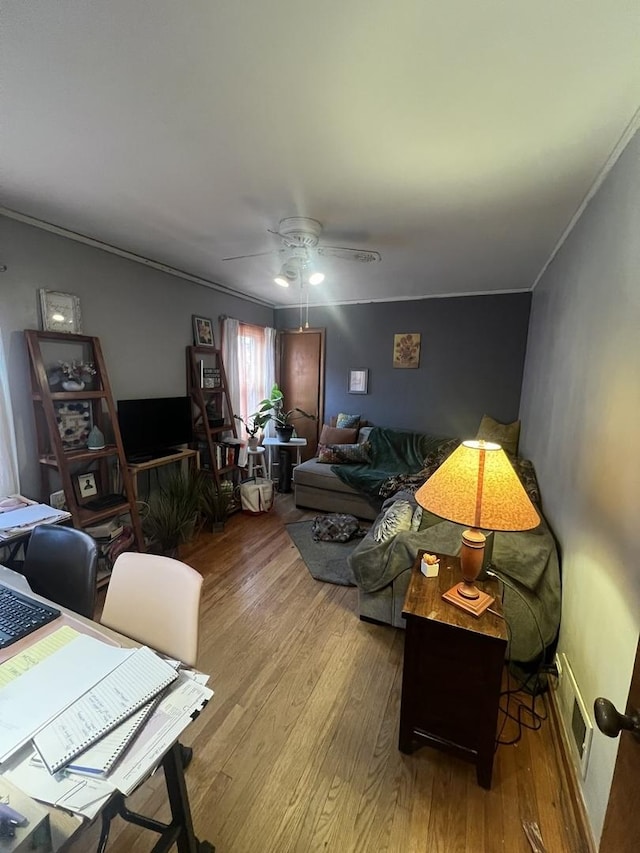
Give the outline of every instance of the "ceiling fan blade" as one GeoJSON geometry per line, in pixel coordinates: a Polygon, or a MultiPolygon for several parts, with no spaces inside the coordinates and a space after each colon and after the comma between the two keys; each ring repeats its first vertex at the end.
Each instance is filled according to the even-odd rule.
{"type": "Polygon", "coordinates": [[[366,263],[377,262],[381,261],[381,254],[375,251],[345,248],[341,247],[325,246],[318,246],[316,250],[319,256],[334,257],[342,259],[362,262],[366,263]]]}
{"type": "Polygon", "coordinates": [[[240,259],[247,258],[264,256],[274,254],[276,250],[271,250],[269,251],[242,255],[222,258],[223,261],[235,260],[240,259]]]}

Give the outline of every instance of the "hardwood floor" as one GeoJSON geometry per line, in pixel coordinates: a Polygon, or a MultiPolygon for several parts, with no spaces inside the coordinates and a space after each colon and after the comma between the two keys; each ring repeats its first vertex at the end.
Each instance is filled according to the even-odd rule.
{"type": "MultiPolygon", "coordinates": [[[[427,748],[405,757],[397,746],[404,631],[370,624],[357,619],[357,590],[313,581],[282,523],[315,515],[295,510],[291,497],[282,495],[272,513],[260,517],[232,516],[223,534],[203,534],[180,555],[204,575],[199,668],[210,674],[215,696],[182,740],[194,747],[194,757],[186,775],[196,833],[214,843],[217,853],[305,853],[309,851],[419,853],[531,853],[521,821],[537,822],[548,853],[579,853],[588,849],[579,832],[549,720],[536,732],[525,730],[518,745],[498,747],[491,791],[478,787],[473,766],[427,748]]],[[[113,853],[138,853],[151,850],[155,836],[115,820],[109,849],[113,853]]],[[[156,774],[137,794],[135,806],[162,819],[168,815],[161,775],[156,774]]],[[[76,852],[96,849],[93,827],[70,848],[76,852]]],[[[515,724],[508,720],[502,735],[507,739],[516,734],[515,724]]]]}

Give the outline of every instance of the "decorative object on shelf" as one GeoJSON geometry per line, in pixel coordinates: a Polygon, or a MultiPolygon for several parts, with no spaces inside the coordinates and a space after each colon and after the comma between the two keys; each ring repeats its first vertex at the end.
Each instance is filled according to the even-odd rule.
{"type": "Polygon", "coordinates": [[[208,401],[205,407],[207,416],[208,423],[210,427],[218,427],[224,425],[224,418],[220,409],[220,404],[217,400],[213,399],[208,401]]]}
{"type": "Polygon", "coordinates": [[[39,289],[42,323],[42,327],[44,331],[62,332],[76,334],[82,334],[82,322],[79,297],[73,294],[54,291],[43,289],[39,289]]]}
{"type": "Polygon", "coordinates": [[[91,414],[91,404],[87,401],[63,402],[55,401],[54,406],[58,426],[64,450],[76,450],[86,447],[92,425],[91,414]]]}
{"type": "Polygon", "coordinates": [[[89,434],[87,441],[87,448],[91,451],[96,451],[104,449],[106,445],[104,435],[97,425],[94,425],[89,434]]]}
{"type": "Polygon", "coordinates": [[[348,392],[351,394],[368,394],[368,369],[364,368],[357,368],[355,369],[350,369],[349,374],[348,392]]]}
{"type": "Polygon", "coordinates": [[[213,331],[213,325],[211,319],[192,315],[194,339],[195,346],[206,346],[215,347],[215,343],[213,331]]]}
{"type": "Polygon", "coordinates": [[[220,368],[215,368],[203,367],[203,378],[202,387],[205,389],[215,389],[221,386],[220,368]]]}
{"type": "Polygon", "coordinates": [[[76,497],[79,504],[83,505],[88,502],[91,498],[98,496],[98,488],[95,472],[87,472],[74,477],[74,489],[76,493],[76,497]]]}
{"type": "Polygon", "coordinates": [[[308,413],[298,407],[288,410],[284,410],[284,396],[276,382],[271,389],[270,396],[260,402],[258,414],[263,415],[268,414],[269,418],[274,421],[276,433],[280,441],[286,442],[290,441],[294,430],[294,426],[291,421],[304,417],[312,420],[316,420],[316,416],[308,413]]]}
{"type": "Polygon", "coordinates": [[[75,361],[70,362],[64,361],[59,361],[57,366],[48,372],[48,380],[49,386],[54,389],[61,384],[63,390],[68,391],[80,391],[85,389],[86,385],[91,385],[93,378],[96,374],[95,367],[91,362],[75,361]]]}
{"type": "Polygon", "coordinates": [[[394,334],[393,368],[419,368],[420,355],[421,335],[418,333],[409,333],[405,334],[394,334]]]}
{"type": "Polygon", "coordinates": [[[415,494],[415,499],[420,506],[447,520],[470,527],[462,533],[462,545],[459,557],[464,581],[443,594],[443,598],[475,616],[480,616],[495,600],[474,585],[483,564],[486,537],[482,530],[519,531],[532,529],[540,524],[540,518],[505,453],[500,445],[480,440],[462,442],[415,494]]]}

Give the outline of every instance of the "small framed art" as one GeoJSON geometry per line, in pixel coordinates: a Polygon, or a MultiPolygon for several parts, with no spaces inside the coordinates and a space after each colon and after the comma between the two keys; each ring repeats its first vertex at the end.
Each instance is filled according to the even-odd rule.
{"type": "Polygon", "coordinates": [[[206,346],[215,347],[215,342],[213,332],[213,325],[211,319],[192,315],[193,325],[194,342],[195,346],[206,346]]]}
{"type": "Polygon", "coordinates": [[[42,327],[44,331],[60,332],[76,334],[82,334],[82,321],[79,296],[72,294],[43,289],[39,289],[42,320],[42,327]]]}
{"type": "Polygon", "coordinates": [[[393,368],[418,368],[420,361],[420,355],[421,335],[418,333],[394,334],[393,368]]]}
{"type": "Polygon", "coordinates": [[[368,369],[364,368],[349,369],[348,393],[353,394],[368,394],[368,369]]]}
{"type": "Polygon", "coordinates": [[[82,400],[69,402],[54,402],[55,416],[64,450],[77,450],[86,448],[88,437],[92,427],[92,418],[91,405],[89,401],[82,400]]]}
{"type": "Polygon", "coordinates": [[[93,498],[98,497],[98,487],[95,474],[93,471],[74,476],[74,489],[76,496],[77,502],[81,505],[85,504],[93,498]]]}

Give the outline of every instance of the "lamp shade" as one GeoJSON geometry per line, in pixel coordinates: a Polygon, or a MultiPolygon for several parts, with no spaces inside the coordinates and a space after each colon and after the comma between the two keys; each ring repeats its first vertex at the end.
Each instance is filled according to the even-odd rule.
{"type": "Polygon", "coordinates": [[[478,529],[505,531],[521,531],[536,527],[540,522],[540,518],[507,457],[500,445],[478,440],[463,442],[442,464],[415,494],[415,499],[423,508],[450,521],[478,529]]]}

